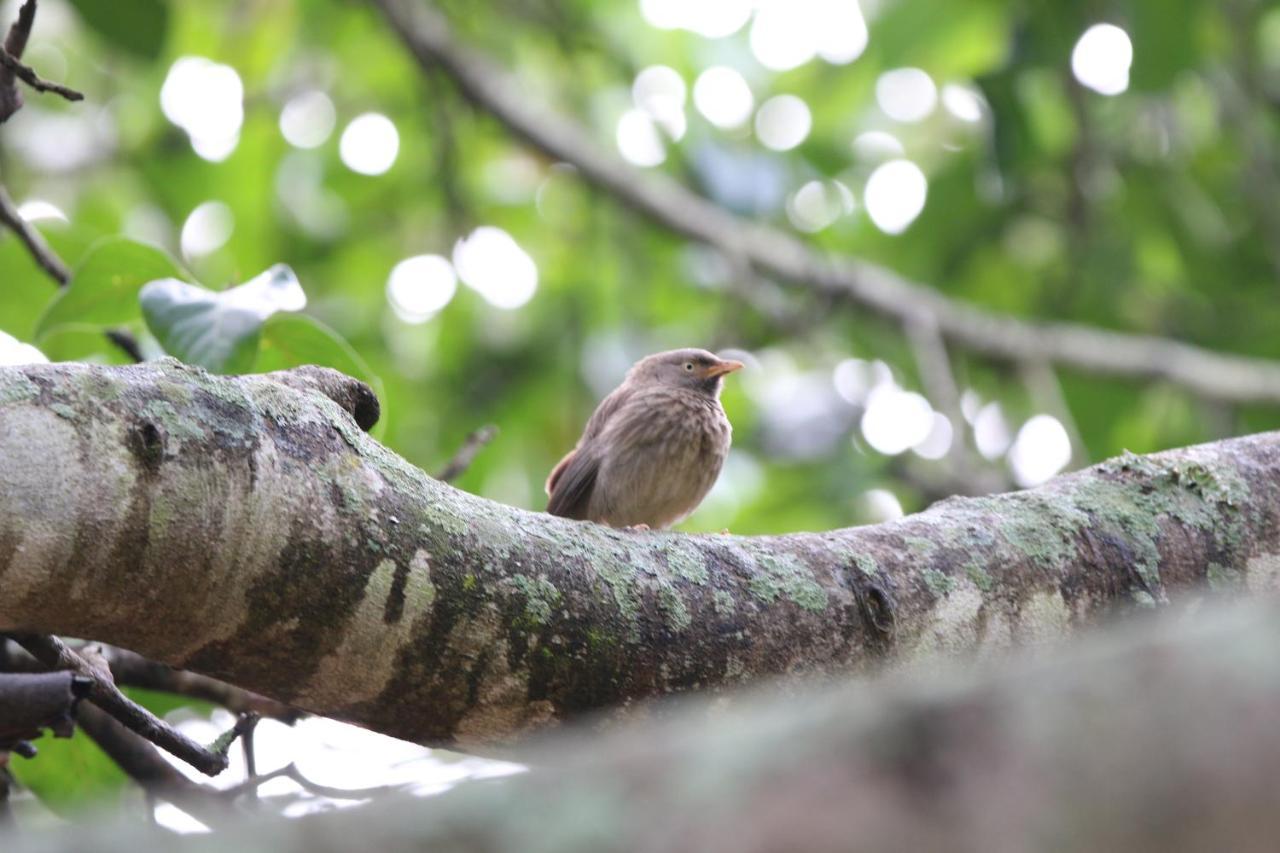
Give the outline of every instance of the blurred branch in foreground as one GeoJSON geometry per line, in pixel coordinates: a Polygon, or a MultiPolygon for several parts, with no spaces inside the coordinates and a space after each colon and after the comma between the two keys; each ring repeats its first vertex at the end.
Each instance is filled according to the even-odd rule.
{"type": "MultiPolygon", "coordinates": [[[[1280,704],[1280,614],[1274,605],[1204,609],[1194,618],[1127,626],[1050,658],[975,671],[952,665],[950,671],[831,687],[741,697],[709,718],[700,702],[611,733],[566,733],[521,756],[536,769],[500,783],[469,783],[431,799],[392,797],[359,809],[294,819],[243,819],[216,835],[166,838],[167,849],[239,851],[389,849],[528,850],[586,851],[955,850],[1125,850],[1133,853],[1272,850],[1280,827],[1276,784],[1280,739],[1273,721],[1280,704]]],[[[35,838],[6,841],[13,853],[63,849],[142,849],[156,840],[149,828],[94,821],[35,838]]]]}
{"type": "Polygon", "coordinates": [[[600,147],[586,129],[529,96],[528,89],[481,55],[456,42],[445,19],[435,10],[415,0],[375,0],[426,75],[443,68],[467,98],[502,122],[511,132],[554,159],[572,164],[589,182],[673,232],[707,244],[766,273],[826,295],[842,298],[904,324],[924,319],[947,340],[970,351],[998,359],[1018,362],[1055,363],[1095,374],[1168,380],[1204,398],[1227,401],[1280,403],[1280,362],[1218,353],[1167,338],[1118,332],[1079,324],[1027,322],[957,302],[882,267],[851,258],[828,257],[787,233],[740,219],[663,174],[639,172],[600,147]]]}

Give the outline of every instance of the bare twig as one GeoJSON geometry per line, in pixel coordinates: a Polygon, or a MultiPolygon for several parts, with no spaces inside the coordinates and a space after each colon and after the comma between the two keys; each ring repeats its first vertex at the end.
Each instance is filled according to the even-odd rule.
{"type": "Polygon", "coordinates": [[[292,762],[277,769],[258,776],[252,776],[241,783],[221,791],[221,795],[232,800],[247,794],[254,794],[261,785],[278,778],[289,778],[310,794],[327,798],[353,800],[369,798],[405,789],[405,785],[384,785],[353,789],[347,789],[328,786],[317,783],[304,776],[292,762]]]}
{"type": "Polygon", "coordinates": [[[964,480],[971,466],[966,431],[967,424],[961,411],[959,391],[945,344],[932,317],[927,315],[915,318],[905,324],[906,335],[913,351],[923,387],[935,406],[950,420],[953,426],[953,438],[948,454],[960,478],[964,480]]]}
{"type": "Polygon", "coordinates": [[[29,67],[20,62],[33,26],[36,9],[36,0],[26,0],[19,12],[18,18],[10,28],[3,44],[0,48],[0,123],[5,122],[23,106],[23,99],[15,80],[19,79],[41,92],[55,92],[71,100],[83,100],[83,95],[66,87],[43,80],[29,67]]]}
{"type": "Polygon", "coordinates": [[[448,483],[452,482],[462,475],[470,466],[476,456],[498,433],[498,426],[490,424],[482,427],[469,434],[463,444],[435,478],[441,481],[448,483]]]}
{"type": "Polygon", "coordinates": [[[226,818],[232,813],[217,790],[189,779],[162,756],[150,742],[124,726],[108,713],[90,704],[80,706],[77,716],[79,727],[149,796],[169,802],[208,824],[226,818]]]}
{"type": "MultiPolygon", "coordinates": [[[[66,287],[70,282],[72,272],[36,229],[23,219],[4,186],[0,183],[0,223],[12,230],[25,245],[34,259],[60,287],[66,287]]],[[[136,363],[143,362],[145,358],[135,337],[125,329],[110,329],[103,332],[106,338],[136,363]]]]}
{"type": "Polygon", "coordinates": [[[1072,446],[1071,452],[1072,468],[1088,464],[1091,457],[1056,375],[1050,366],[1042,362],[1028,362],[1022,366],[1021,372],[1028,389],[1033,404],[1057,418],[1066,430],[1072,446]]]}
{"type": "Polygon", "coordinates": [[[89,700],[121,722],[130,729],[206,774],[214,777],[227,767],[226,749],[218,750],[207,749],[125,696],[115,685],[105,661],[99,661],[97,665],[91,663],[56,637],[46,635],[20,634],[12,637],[38,660],[51,669],[69,669],[94,680],[88,694],[89,700]]]}
{"type": "Polygon", "coordinates": [[[1222,354],[1166,338],[1124,333],[1071,323],[1034,323],[980,309],[951,299],[880,266],[854,259],[824,256],[799,239],[776,229],[742,220],[661,173],[641,173],[606,151],[582,126],[554,112],[486,58],[456,42],[444,18],[433,9],[412,0],[374,0],[426,74],[437,67],[448,73],[465,97],[497,118],[514,134],[558,161],[570,163],[590,182],[670,231],[721,249],[729,256],[741,254],[756,268],[774,276],[853,303],[901,323],[921,314],[932,315],[942,337],[971,351],[1004,361],[1050,361],[1096,374],[1172,381],[1203,397],[1226,400],[1280,403],[1280,364],[1268,360],[1222,354]]]}
{"type": "Polygon", "coordinates": [[[45,80],[39,77],[33,69],[20,61],[7,51],[0,49],[0,64],[6,68],[16,77],[24,82],[37,91],[57,94],[70,101],[80,101],[84,99],[84,95],[80,92],[60,84],[45,80]]]}
{"type": "Polygon", "coordinates": [[[40,233],[22,218],[4,186],[0,184],[0,223],[8,227],[25,245],[35,261],[61,286],[65,286],[70,280],[70,270],[51,248],[40,233]]]}

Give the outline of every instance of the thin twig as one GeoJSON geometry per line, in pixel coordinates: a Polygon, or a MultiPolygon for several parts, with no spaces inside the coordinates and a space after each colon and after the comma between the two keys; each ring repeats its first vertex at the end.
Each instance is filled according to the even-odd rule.
{"type": "Polygon", "coordinates": [[[469,434],[463,444],[435,478],[441,481],[448,483],[452,482],[462,475],[470,466],[476,456],[498,433],[498,426],[490,424],[482,427],[469,434]]]}
{"type": "Polygon", "coordinates": [[[18,634],[11,637],[41,662],[51,669],[69,669],[91,678],[93,683],[88,696],[89,700],[130,729],[209,776],[215,776],[227,767],[228,761],[225,749],[221,751],[207,749],[125,696],[115,685],[105,661],[96,667],[56,637],[47,635],[18,634]]]}
{"type": "Polygon", "coordinates": [[[246,794],[255,793],[261,785],[278,778],[289,778],[309,793],[327,798],[353,800],[370,798],[405,789],[403,785],[384,785],[355,789],[346,789],[328,786],[317,783],[304,776],[292,762],[277,769],[261,775],[251,777],[236,785],[222,790],[220,793],[225,797],[232,800],[246,794]]]}
{"type": "Polygon", "coordinates": [[[964,481],[972,468],[966,426],[960,403],[960,394],[944,341],[938,331],[934,316],[922,315],[905,324],[905,332],[912,349],[923,386],[934,404],[953,424],[953,438],[948,454],[959,478],[964,481]]]}
{"type": "Polygon", "coordinates": [[[26,65],[5,50],[0,47],[0,64],[10,70],[12,74],[38,92],[57,94],[70,101],[80,101],[85,99],[83,93],[60,84],[40,78],[32,68],[26,65]]]}
{"type": "Polygon", "coordinates": [[[606,150],[588,130],[531,96],[528,88],[480,54],[458,43],[440,12],[416,0],[374,0],[425,74],[439,68],[449,75],[465,97],[504,124],[510,132],[557,161],[572,164],[584,178],[620,202],[676,234],[720,248],[728,255],[743,254],[755,268],[775,277],[860,306],[901,323],[921,313],[933,314],[940,334],[954,344],[995,359],[1016,362],[1041,360],[1096,374],[1171,381],[1205,398],[1247,402],[1280,402],[1280,363],[1260,358],[1222,354],[1167,338],[1112,331],[1082,324],[1029,322],[957,301],[883,267],[849,257],[828,256],[782,230],[741,219],[668,177],[656,172],[642,173],[606,150]]]}
{"type": "Polygon", "coordinates": [[[48,244],[40,233],[23,219],[4,186],[0,184],[0,223],[8,227],[25,245],[35,261],[61,286],[66,286],[70,279],[70,270],[48,244]]]}
{"type": "Polygon", "coordinates": [[[189,779],[159,753],[152,743],[125,727],[109,714],[94,705],[82,705],[77,712],[77,722],[84,733],[92,740],[138,785],[149,795],[171,803],[208,824],[229,817],[231,813],[217,789],[189,779]]]}

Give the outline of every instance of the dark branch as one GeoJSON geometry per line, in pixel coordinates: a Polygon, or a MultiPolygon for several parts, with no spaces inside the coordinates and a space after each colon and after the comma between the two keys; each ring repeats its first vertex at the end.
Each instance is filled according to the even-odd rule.
{"type": "Polygon", "coordinates": [[[9,228],[25,245],[35,261],[61,286],[65,286],[70,280],[70,270],[51,248],[40,233],[22,218],[4,186],[0,184],[0,223],[9,228]]]}
{"type": "Polygon", "coordinates": [[[33,69],[23,63],[6,51],[0,49],[0,63],[16,77],[26,83],[32,88],[39,92],[57,94],[70,101],[80,101],[84,99],[84,94],[63,85],[45,80],[39,77],[33,69]]]}
{"type": "Polygon", "coordinates": [[[87,695],[92,683],[90,679],[70,672],[45,672],[41,673],[12,673],[0,674],[0,750],[10,750],[15,742],[38,738],[44,729],[49,728],[59,737],[69,737],[73,730],[73,716],[78,702],[87,695]]]}
{"type": "Polygon", "coordinates": [[[54,670],[70,670],[92,679],[88,694],[89,700],[138,734],[208,775],[215,776],[227,767],[226,752],[207,749],[129,699],[115,686],[105,661],[95,666],[56,637],[31,634],[15,634],[12,638],[43,664],[54,670]]]}
{"type": "Polygon", "coordinates": [[[467,471],[477,454],[497,436],[498,430],[497,426],[491,424],[482,427],[470,433],[465,440],[463,444],[437,475],[437,479],[443,482],[451,483],[467,471]]]}

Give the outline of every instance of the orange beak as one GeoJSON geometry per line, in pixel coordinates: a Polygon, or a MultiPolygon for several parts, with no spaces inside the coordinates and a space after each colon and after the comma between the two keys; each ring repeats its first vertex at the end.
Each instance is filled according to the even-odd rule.
{"type": "Polygon", "coordinates": [[[744,362],[733,360],[722,360],[716,364],[712,365],[706,369],[705,373],[709,377],[715,377],[725,375],[744,368],[744,362]]]}

